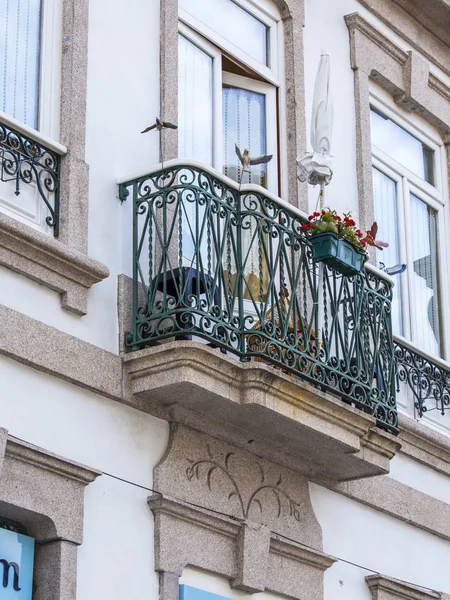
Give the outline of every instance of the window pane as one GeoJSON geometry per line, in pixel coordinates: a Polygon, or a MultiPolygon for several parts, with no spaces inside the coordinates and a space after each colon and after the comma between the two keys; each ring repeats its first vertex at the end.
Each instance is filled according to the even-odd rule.
{"type": "Polygon", "coordinates": [[[188,12],[211,29],[239,48],[251,57],[264,65],[268,65],[267,39],[268,35],[268,27],[249,13],[236,4],[231,0],[179,0],[179,6],[188,12]]]}
{"type": "Polygon", "coordinates": [[[435,186],[434,167],[434,152],[420,141],[398,125],[372,108],[371,111],[371,135],[372,143],[405,167],[415,174],[431,184],[435,186]]]}
{"type": "MultiPolygon", "coordinates": [[[[241,165],[235,151],[236,143],[242,152],[249,148],[249,155],[255,157],[266,153],[266,129],[265,106],[265,95],[238,88],[223,87],[223,120],[224,142],[224,174],[238,182],[241,174],[241,165]]],[[[251,174],[243,173],[243,183],[251,182],[266,187],[267,183],[267,164],[251,166],[251,174]]]]}
{"type": "MultiPolygon", "coordinates": [[[[383,250],[376,250],[377,264],[381,262],[388,268],[400,264],[399,242],[398,235],[397,200],[396,187],[396,183],[377,169],[373,168],[374,208],[374,214],[378,227],[377,239],[388,242],[389,246],[383,250]]],[[[406,276],[402,274],[398,274],[393,276],[395,284],[393,290],[392,323],[394,334],[403,335],[402,316],[402,308],[401,277],[406,276]]]]}
{"type": "Polygon", "coordinates": [[[2,4],[3,8],[0,12],[0,77],[2,93],[1,105],[2,111],[12,116],[33,128],[37,128],[38,102],[39,56],[40,42],[40,0],[3,0],[2,4]]]}
{"type": "Polygon", "coordinates": [[[178,124],[179,158],[191,158],[212,166],[213,137],[212,120],[212,93],[213,59],[183,36],[179,35],[179,77],[178,124]]]}
{"type": "Polygon", "coordinates": [[[414,340],[419,347],[435,355],[440,355],[439,308],[437,266],[438,262],[437,247],[437,213],[419,198],[412,194],[410,196],[411,206],[411,240],[413,263],[412,268],[413,272],[411,293],[412,319],[415,329],[417,339],[414,340]]]}

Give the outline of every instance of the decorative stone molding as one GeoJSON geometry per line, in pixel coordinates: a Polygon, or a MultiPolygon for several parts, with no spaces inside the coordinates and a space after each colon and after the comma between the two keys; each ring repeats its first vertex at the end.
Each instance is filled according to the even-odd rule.
{"type": "Polygon", "coordinates": [[[439,600],[443,599],[441,593],[414,586],[410,584],[386,576],[376,575],[366,576],[366,581],[369,588],[372,593],[372,600],[430,600],[434,599],[439,600]]]}
{"type": "Polygon", "coordinates": [[[0,515],[19,522],[26,527],[29,535],[36,539],[35,577],[36,589],[32,597],[36,600],[76,600],[77,546],[83,542],[83,520],[84,488],[102,473],[63,458],[32,445],[7,436],[7,431],[0,428],[0,515]],[[6,438],[6,443],[1,444],[6,438]]]}
{"type": "Polygon", "coordinates": [[[82,340],[43,323],[14,310],[0,305],[0,354],[13,359],[32,368],[100,394],[118,400],[122,399],[122,363],[120,357],[82,340]],[[22,334],[26,330],[26,337],[22,334]]]}
{"type": "Polygon", "coordinates": [[[197,342],[174,342],[124,355],[124,393],[126,402],[167,420],[185,423],[238,445],[245,445],[252,452],[284,464],[314,479],[318,477],[339,481],[388,473],[389,461],[400,447],[396,438],[376,427],[374,418],[317,389],[303,380],[286,374],[261,362],[242,363],[197,342]]]}
{"type": "Polygon", "coordinates": [[[181,575],[184,567],[189,564],[227,577],[233,587],[252,593],[265,590],[295,598],[303,599],[323,596],[323,572],[336,561],[322,552],[322,534],[310,503],[308,481],[298,474],[192,429],[174,425],[171,429],[171,434],[168,451],[154,471],[154,485],[158,493],[150,498],[149,503],[155,516],[155,569],[161,573],[161,600],[174,600],[177,596],[175,578],[181,575]]]}
{"type": "MultiPolygon", "coordinates": [[[[306,152],[306,124],[304,112],[304,65],[303,54],[304,2],[291,0],[272,0],[279,9],[284,27],[284,44],[285,78],[283,83],[285,90],[285,123],[286,129],[287,191],[288,197],[284,199],[304,210],[308,211],[307,185],[298,182],[296,158],[306,152]]],[[[161,0],[161,65],[160,74],[161,96],[161,111],[165,120],[177,122],[178,114],[178,0],[161,0]]],[[[168,160],[178,157],[178,135],[176,130],[167,130],[162,140],[164,157],[168,160]]]]}
{"type": "Polygon", "coordinates": [[[61,294],[61,304],[64,309],[79,315],[84,315],[87,311],[87,301],[88,291],[91,286],[109,276],[109,271],[107,267],[97,261],[90,259],[86,255],[63,244],[58,240],[33,229],[22,223],[0,212],[0,264],[33,280],[61,294]]]}
{"type": "Polygon", "coordinates": [[[450,52],[449,48],[450,42],[450,5],[447,0],[429,0],[425,3],[421,0],[398,0],[394,2],[390,0],[359,0],[360,4],[369,10],[395,33],[402,38],[416,50],[450,76],[450,52]],[[439,13],[435,7],[440,4],[439,13]]]}
{"type": "Polygon", "coordinates": [[[402,445],[400,452],[405,455],[433,469],[446,475],[450,476],[450,438],[431,429],[425,425],[406,416],[400,415],[399,422],[399,427],[400,431],[399,435],[402,445]]]}
{"type": "Polygon", "coordinates": [[[441,501],[389,477],[377,477],[356,481],[351,481],[334,484],[325,481],[323,485],[329,489],[402,521],[424,530],[450,542],[450,504],[441,501]]]}
{"type": "Polygon", "coordinates": [[[368,228],[373,219],[373,195],[371,167],[372,163],[370,142],[369,79],[373,80],[387,90],[405,109],[418,112],[438,130],[447,146],[450,142],[450,87],[429,71],[429,64],[416,52],[405,52],[359,14],[353,13],[345,17],[350,37],[351,66],[354,71],[357,148],[357,168],[360,220],[363,228],[368,228]]]}

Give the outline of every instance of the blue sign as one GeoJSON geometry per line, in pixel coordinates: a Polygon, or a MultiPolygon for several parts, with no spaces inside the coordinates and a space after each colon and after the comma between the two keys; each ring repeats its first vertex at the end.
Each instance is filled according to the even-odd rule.
{"type": "Polygon", "coordinates": [[[28,536],[4,529],[0,528],[0,596],[1,600],[31,600],[32,598],[34,555],[34,539],[28,536]]]}
{"type": "MultiPolygon", "coordinates": [[[[220,595],[186,585],[183,584],[179,586],[179,600],[229,600],[228,598],[220,595]]],[[[1,599],[1,593],[0,596],[1,599]]]]}

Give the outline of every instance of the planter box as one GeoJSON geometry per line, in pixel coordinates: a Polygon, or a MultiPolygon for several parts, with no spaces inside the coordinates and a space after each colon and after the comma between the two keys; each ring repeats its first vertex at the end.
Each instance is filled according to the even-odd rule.
{"type": "Polygon", "coordinates": [[[319,262],[323,262],[343,275],[353,275],[360,272],[367,258],[366,253],[362,252],[357,249],[349,242],[343,238],[339,238],[332,233],[321,233],[310,238],[309,240],[312,247],[315,260],[319,262]]]}

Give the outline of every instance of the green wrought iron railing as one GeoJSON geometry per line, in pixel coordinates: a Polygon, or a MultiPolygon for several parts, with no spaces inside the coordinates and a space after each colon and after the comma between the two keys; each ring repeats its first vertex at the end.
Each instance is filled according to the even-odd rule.
{"type": "Polygon", "coordinates": [[[346,277],[313,260],[310,246],[300,227],[306,220],[301,212],[255,185],[239,185],[217,172],[198,163],[176,160],[165,164],[165,168],[119,183],[119,196],[122,201],[131,196],[133,207],[133,327],[126,335],[126,346],[135,350],[171,339],[200,339],[244,361],[252,360],[265,361],[337,395],[345,401],[376,417],[379,426],[395,433],[397,424],[393,346],[391,327],[391,282],[380,271],[367,268],[357,276],[346,277]]]}

